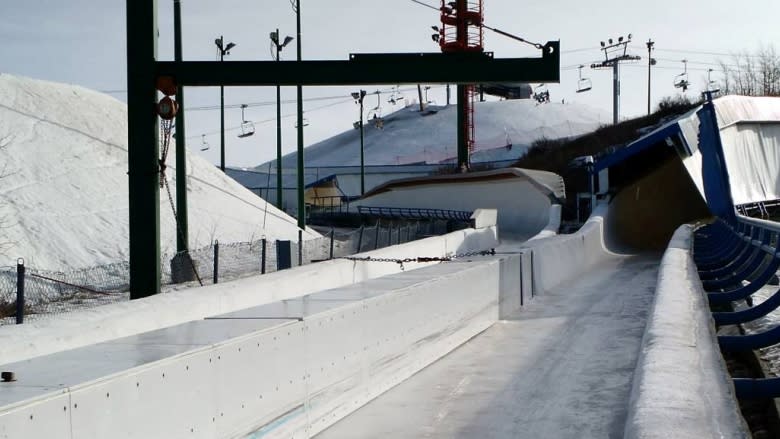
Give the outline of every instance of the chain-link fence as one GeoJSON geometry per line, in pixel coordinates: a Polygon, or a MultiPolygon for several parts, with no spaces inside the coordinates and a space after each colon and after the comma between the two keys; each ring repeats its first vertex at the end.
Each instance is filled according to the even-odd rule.
{"type": "MultiPolygon", "coordinates": [[[[167,255],[162,256],[161,278],[164,292],[204,284],[208,284],[277,271],[282,267],[290,267],[342,257],[415,240],[427,236],[440,235],[464,225],[454,225],[449,221],[438,220],[407,223],[378,222],[375,226],[364,227],[346,232],[333,230],[319,238],[305,241],[300,246],[298,242],[273,241],[263,239],[251,242],[221,243],[215,242],[209,246],[191,250],[189,254],[167,255]]],[[[23,287],[23,320],[28,321],[48,315],[67,313],[74,310],[121,301],[129,300],[129,262],[111,264],[66,272],[55,272],[28,268],[20,272],[19,267],[0,267],[0,325],[17,323],[17,293],[20,280],[23,287]]]]}

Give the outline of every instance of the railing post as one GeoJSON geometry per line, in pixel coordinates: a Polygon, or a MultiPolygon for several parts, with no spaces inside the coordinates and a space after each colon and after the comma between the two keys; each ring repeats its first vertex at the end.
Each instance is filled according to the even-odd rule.
{"type": "Polygon", "coordinates": [[[219,273],[219,244],[218,240],[215,240],[214,244],[213,267],[213,283],[216,284],[218,283],[219,273]]]}
{"type": "Polygon", "coordinates": [[[329,255],[329,259],[333,259],[334,257],[334,246],[335,230],[336,229],[332,228],[330,234],[330,244],[329,255]]]}
{"type": "Polygon", "coordinates": [[[23,258],[19,258],[17,261],[17,286],[16,309],[16,324],[24,324],[24,317],[25,299],[24,295],[25,275],[25,267],[23,258]]]}
{"type": "Polygon", "coordinates": [[[376,226],[375,241],[375,249],[378,249],[379,247],[379,242],[381,227],[381,220],[377,220],[376,226]]]}
{"type": "Polygon", "coordinates": [[[266,238],[262,238],[261,243],[262,247],[261,248],[261,274],[265,274],[266,272],[267,249],[267,240],[266,238]]]}
{"type": "Polygon", "coordinates": [[[362,224],[359,231],[359,236],[357,248],[357,253],[360,253],[361,251],[363,239],[364,230],[364,226],[362,224]]]}
{"type": "Polygon", "coordinates": [[[303,265],[303,233],[302,229],[298,229],[298,265],[301,266],[303,265]]]}

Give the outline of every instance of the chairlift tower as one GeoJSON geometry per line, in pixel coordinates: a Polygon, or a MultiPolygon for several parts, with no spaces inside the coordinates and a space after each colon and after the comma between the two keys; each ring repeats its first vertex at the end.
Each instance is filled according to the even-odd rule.
{"type": "Polygon", "coordinates": [[[621,35],[615,43],[611,37],[606,44],[603,40],[600,44],[605,56],[605,60],[599,63],[590,64],[592,69],[604,69],[611,68],[613,71],[613,123],[617,125],[619,118],[619,102],[620,94],[619,65],[621,62],[642,60],[640,56],[631,55],[627,53],[627,46],[631,43],[632,35],[629,33],[626,39],[621,35]]]}
{"type": "MultiPolygon", "coordinates": [[[[439,30],[438,42],[443,53],[484,53],[484,35],[483,31],[484,13],[482,0],[460,0],[452,1],[442,0],[440,9],[442,26],[439,30]]],[[[474,111],[476,89],[474,84],[458,84],[457,89],[458,111],[458,128],[462,134],[458,138],[458,169],[468,169],[470,165],[470,155],[474,152],[475,136],[474,111]]]]}

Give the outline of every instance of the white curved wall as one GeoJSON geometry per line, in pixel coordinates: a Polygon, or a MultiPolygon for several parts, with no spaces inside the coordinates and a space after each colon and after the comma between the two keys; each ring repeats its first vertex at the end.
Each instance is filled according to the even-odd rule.
{"type": "Polygon", "coordinates": [[[515,234],[526,239],[541,231],[548,223],[551,200],[529,181],[524,179],[513,178],[498,180],[476,181],[465,181],[454,184],[420,184],[413,187],[394,187],[387,191],[382,192],[355,203],[356,206],[383,207],[425,208],[471,211],[480,208],[498,209],[497,223],[502,233],[515,234]]]}

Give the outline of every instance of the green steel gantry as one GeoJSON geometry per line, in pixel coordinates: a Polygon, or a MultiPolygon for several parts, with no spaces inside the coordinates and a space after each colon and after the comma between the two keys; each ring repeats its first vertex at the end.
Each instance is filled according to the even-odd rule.
{"type": "MultiPolygon", "coordinates": [[[[543,48],[541,58],[494,58],[491,53],[420,53],[398,54],[352,54],[348,60],[286,61],[165,61],[157,61],[157,0],[127,0],[128,136],[130,257],[130,287],[132,300],[159,293],[161,273],[160,256],[158,115],[155,108],[158,101],[157,78],[166,76],[172,78],[178,87],[193,86],[318,86],[437,83],[473,84],[489,82],[559,82],[560,68],[559,42],[548,42],[543,48]]],[[[458,166],[468,162],[468,150],[461,151],[465,142],[459,142],[458,166]]],[[[187,192],[180,188],[178,197],[187,192]]],[[[458,130],[459,137],[464,135],[463,130],[458,130]]],[[[304,169],[298,169],[299,175],[303,175],[304,169]]],[[[303,218],[304,212],[299,211],[298,216],[303,218]]],[[[299,217],[300,228],[305,225],[299,217]]],[[[298,193],[302,200],[302,186],[298,193]]],[[[186,216],[187,212],[180,212],[179,216],[186,216]]]]}

